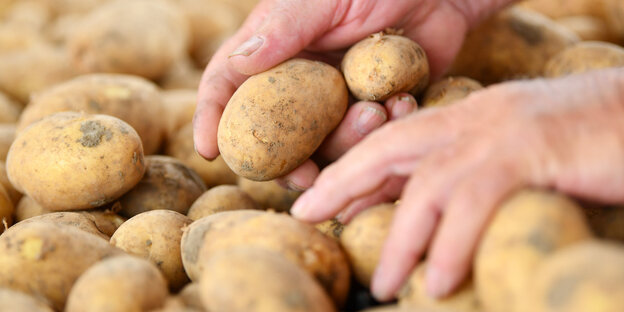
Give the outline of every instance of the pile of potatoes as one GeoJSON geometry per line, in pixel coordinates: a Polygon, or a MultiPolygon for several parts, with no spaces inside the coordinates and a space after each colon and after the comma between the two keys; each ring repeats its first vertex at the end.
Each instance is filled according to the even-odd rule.
{"type": "Polygon", "coordinates": [[[380,203],[361,212],[345,225],[334,219],[313,226],[294,219],[287,213],[301,192],[284,189],[275,181],[313,156],[326,136],[340,123],[352,99],[381,102],[400,92],[410,92],[425,110],[452,104],[470,94],[506,80],[563,76],[624,65],[624,2],[619,0],[524,0],[475,26],[446,77],[432,81],[425,49],[393,28],[372,34],[348,49],[339,67],[296,57],[246,80],[230,100],[219,123],[218,144],[222,155],[209,162],[194,152],[192,121],[201,71],[217,48],[236,31],[258,0],[0,0],[0,238],[0,311],[131,311],[190,312],[285,311],[434,311],[443,312],[622,311],[624,299],[624,208],[581,202],[547,190],[525,189],[510,195],[500,206],[478,245],[470,277],[452,295],[436,301],[425,292],[426,256],[413,270],[393,303],[379,307],[368,289],[396,208],[396,203],[380,203]]]}

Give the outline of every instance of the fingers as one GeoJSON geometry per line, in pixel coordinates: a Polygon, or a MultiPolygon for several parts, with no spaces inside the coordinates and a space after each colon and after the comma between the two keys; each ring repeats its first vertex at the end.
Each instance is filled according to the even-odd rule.
{"type": "Polygon", "coordinates": [[[316,1],[296,0],[279,0],[274,2],[261,25],[243,42],[231,52],[229,59],[230,64],[240,72],[250,75],[266,70],[296,55],[313,41],[332,27],[335,22],[336,14],[340,13],[339,7],[343,1],[320,0],[316,1]]]}
{"type": "Polygon", "coordinates": [[[385,102],[385,106],[388,112],[389,112],[390,120],[395,120],[406,116],[416,110],[417,110],[417,103],[415,99],[411,94],[407,93],[400,93],[390,98],[385,102]]]}
{"type": "Polygon", "coordinates": [[[308,159],[304,163],[288,174],[280,178],[279,178],[278,182],[282,185],[296,191],[303,191],[311,187],[314,181],[319,174],[319,168],[312,160],[308,159]]]}
{"type": "Polygon", "coordinates": [[[357,200],[348,206],[340,213],[336,216],[337,220],[344,224],[346,224],[350,222],[352,218],[362,211],[373,206],[381,203],[394,202],[399,196],[407,180],[406,178],[400,177],[392,177],[384,183],[380,190],[375,192],[372,194],[357,200]]]}

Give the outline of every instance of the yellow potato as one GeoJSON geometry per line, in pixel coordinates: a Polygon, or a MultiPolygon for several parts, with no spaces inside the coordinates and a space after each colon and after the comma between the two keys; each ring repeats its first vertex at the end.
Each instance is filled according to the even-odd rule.
{"type": "Polygon", "coordinates": [[[102,260],[91,267],[80,276],[70,291],[65,312],[79,312],[88,311],[97,312],[120,311],[148,311],[163,306],[168,294],[166,282],[157,267],[149,261],[133,256],[124,255],[102,260]]]}
{"type": "Polygon", "coordinates": [[[197,220],[216,213],[224,211],[257,209],[259,208],[252,198],[237,186],[233,185],[221,185],[212,188],[202,194],[191,206],[187,214],[188,217],[192,220],[197,220]]]}
{"type": "Polygon", "coordinates": [[[340,222],[334,218],[317,224],[316,223],[315,228],[327,236],[338,242],[342,233],[344,229],[345,225],[340,222]]]}
{"type": "Polygon", "coordinates": [[[357,99],[369,101],[383,101],[395,94],[402,92],[409,92],[415,95],[419,94],[429,84],[429,65],[425,52],[417,43],[406,37],[382,33],[374,34],[352,46],[343,57],[341,66],[348,88],[357,99]]]}
{"type": "Polygon", "coordinates": [[[206,260],[200,283],[200,291],[201,299],[208,311],[249,312],[327,312],[336,311],[335,306],[322,288],[308,272],[284,258],[278,253],[256,248],[234,248],[219,252],[206,260]]]}
{"type": "Polygon", "coordinates": [[[116,199],[136,185],[142,177],[145,169],[141,141],[136,131],[122,120],[107,115],[90,115],[68,112],[49,116],[23,130],[14,142],[7,157],[6,165],[9,179],[17,190],[29,196],[42,206],[51,210],[75,210],[99,207],[116,199]]]}
{"type": "Polygon", "coordinates": [[[12,144],[15,139],[16,125],[12,123],[6,124],[0,124],[0,160],[5,161],[8,153],[12,144]]]}
{"type": "Polygon", "coordinates": [[[160,146],[164,133],[162,100],[156,85],[140,77],[115,74],[92,74],[81,76],[51,88],[33,97],[27,108],[23,111],[18,124],[18,132],[33,123],[48,115],[59,112],[68,111],[110,115],[123,120],[135,129],[141,138],[143,143],[145,154],[155,153],[160,146]]]}
{"type": "Polygon", "coordinates": [[[253,181],[241,177],[238,180],[238,186],[254,200],[263,209],[268,210],[270,209],[281,212],[287,212],[298,197],[300,196],[301,192],[286,189],[278,184],[274,181],[253,181]]]}
{"type": "Polygon", "coordinates": [[[199,283],[189,283],[178,293],[178,297],[182,302],[187,307],[199,310],[205,310],[205,309],[201,300],[200,289],[199,283]]]}
{"type": "Polygon", "coordinates": [[[26,195],[23,195],[15,207],[15,221],[18,222],[37,216],[53,212],[53,211],[45,208],[40,205],[30,197],[26,195]]]}
{"type": "Polygon", "coordinates": [[[22,110],[22,106],[9,98],[0,91],[0,123],[16,123],[22,110]]]}
{"type": "Polygon", "coordinates": [[[217,157],[215,160],[209,161],[203,158],[195,151],[193,141],[193,125],[189,122],[177,132],[172,139],[168,141],[166,149],[166,154],[174,157],[180,160],[187,166],[197,172],[203,180],[208,188],[224,184],[236,184],[238,177],[227,165],[221,156],[217,157]]]}
{"type": "Polygon", "coordinates": [[[163,101],[164,113],[167,117],[165,120],[166,125],[165,129],[167,141],[171,141],[180,128],[192,122],[197,102],[197,89],[177,89],[175,90],[169,90],[161,93],[163,101]]]}
{"type": "Polygon", "coordinates": [[[31,48],[46,45],[45,39],[38,30],[30,28],[25,28],[20,25],[4,23],[0,23],[0,55],[12,52],[18,52],[30,50],[31,48]]]}
{"type": "Polygon", "coordinates": [[[348,96],[344,80],[340,72],[325,63],[300,59],[291,59],[264,72],[253,76],[246,80],[233,95],[227,105],[220,120],[217,137],[219,149],[223,158],[230,168],[240,176],[257,181],[266,181],[285,175],[300,165],[312,155],[326,137],[338,124],[342,119],[347,107],[348,96]]]}
{"type": "Polygon", "coordinates": [[[484,235],[476,253],[474,269],[474,279],[477,292],[485,311],[523,311],[527,308],[522,305],[529,303],[527,296],[535,276],[535,271],[543,261],[560,249],[587,239],[592,236],[579,206],[563,196],[543,191],[527,190],[514,194],[501,205],[484,235]]]}
{"type": "Polygon", "coordinates": [[[47,26],[52,18],[52,12],[47,7],[36,1],[19,1],[14,4],[6,13],[2,21],[6,24],[18,26],[22,29],[34,30],[40,33],[47,26]]]}
{"type": "Polygon", "coordinates": [[[182,265],[180,245],[183,229],[190,224],[192,220],[181,214],[174,211],[166,210],[156,210],[145,212],[132,217],[120,226],[110,239],[111,244],[131,254],[147,259],[156,264],[163,274],[168,283],[170,288],[174,291],[181,289],[189,280],[182,265]]]}
{"type": "Polygon", "coordinates": [[[184,56],[178,58],[159,81],[159,85],[164,89],[168,90],[179,89],[198,89],[203,71],[195,66],[188,56],[184,56]]]}
{"type": "Polygon", "coordinates": [[[593,70],[618,67],[624,67],[624,48],[616,45],[604,42],[596,42],[587,41],[580,42],[562,51],[551,58],[546,65],[544,69],[544,76],[549,77],[558,77],[587,72],[593,70]]]}
{"type": "Polygon", "coordinates": [[[40,300],[21,292],[6,288],[0,288],[0,311],[7,312],[15,311],[16,312],[54,312],[50,307],[40,300]]]}
{"type": "Polygon", "coordinates": [[[156,155],[145,156],[145,173],[142,179],[128,192],[118,199],[122,207],[118,214],[129,218],[146,211],[162,209],[170,210],[185,214],[196,199],[206,191],[206,186],[198,175],[192,170],[173,157],[156,155]]]}
{"type": "Polygon", "coordinates": [[[531,308],[525,311],[530,312],[584,312],[588,311],[605,312],[620,312],[624,306],[624,254],[624,247],[620,244],[616,244],[597,240],[575,244],[556,252],[545,261],[534,274],[534,286],[528,289],[534,296],[531,300],[531,308]]]}
{"type": "Polygon", "coordinates": [[[79,212],[52,212],[32,217],[17,223],[21,225],[34,222],[39,223],[49,223],[73,227],[97,236],[105,240],[109,240],[110,236],[107,235],[101,232],[92,218],[87,214],[79,212]]]}
{"type": "Polygon", "coordinates": [[[480,83],[472,79],[465,77],[449,77],[431,85],[426,91],[422,101],[424,107],[441,106],[450,104],[466,97],[473,92],[482,89],[483,87],[480,83]]]}

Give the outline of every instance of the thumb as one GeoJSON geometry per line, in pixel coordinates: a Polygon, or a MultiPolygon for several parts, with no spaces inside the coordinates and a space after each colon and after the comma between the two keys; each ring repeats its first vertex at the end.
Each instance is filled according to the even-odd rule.
{"type": "Polygon", "coordinates": [[[273,5],[269,12],[255,33],[233,51],[229,57],[230,64],[239,72],[248,75],[255,74],[266,70],[296,55],[312,42],[326,32],[340,20],[342,14],[346,11],[343,7],[347,1],[318,0],[314,1],[304,0],[277,0],[273,5]]]}

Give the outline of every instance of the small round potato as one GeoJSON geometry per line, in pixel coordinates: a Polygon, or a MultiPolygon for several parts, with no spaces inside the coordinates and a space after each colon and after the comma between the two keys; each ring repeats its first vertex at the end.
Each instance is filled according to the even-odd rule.
{"type": "Polygon", "coordinates": [[[187,214],[188,217],[192,220],[197,220],[202,218],[222,211],[241,210],[249,210],[258,209],[258,206],[250,196],[243,191],[238,186],[232,185],[220,185],[210,189],[200,196],[191,206],[187,214]]]}
{"type": "Polygon", "coordinates": [[[188,25],[184,15],[176,4],[165,1],[144,0],[130,1],[119,0],[107,2],[93,10],[88,16],[84,18],[67,42],[73,63],[82,73],[93,73],[100,72],[133,74],[150,79],[154,79],[162,77],[175,60],[186,51],[188,43],[188,25]]]}
{"type": "Polygon", "coordinates": [[[71,112],[65,112],[49,116],[23,130],[11,146],[6,163],[9,179],[17,190],[29,196],[42,206],[51,210],[68,210],[89,209],[101,206],[114,200],[135,186],[142,177],[145,169],[141,141],[138,135],[131,126],[119,119],[105,115],[89,115],[71,112]]]}
{"type": "Polygon", "coordinates": [[[301,192],[287,189],[281,186],[275,181],[253,181],[240,177],[238,180],[238,186],[254,200],[262,209],[267,210],[271,209],[280,212],[288,212],[296,199],[300,196],[301,192]]]}
{"type": "Polygon", "coordinates": [[[67,301],[66,312],[81,312],[85,311],[100,312],[125,311],[149,311],[163,306],[168,295],[167,284],[157,267],[149,261],[134,256],[124,255],[102,260],[91,267],[80,276],[72,288],[67,301]]]}
{"type": "Polygon", "coordinates": [[[132,217],[120,226],[110,239],[111,244],[129,253],[149,260],[158,266],[161,271],[168,282],[170,288],[174,291],[181,289],[189,280],[184,270],[181,258],[180,245],[183,229],[190,224],[192,220],[177,212],[168,210],[156,210],[145,212],[132,217]]]}
{"type": "Polygon", "coordinates": [[[422,101],[424,107],[442,106],[450,104],[466,97],[471,93],[478,90],[483,89],[483,86],[478,82],[472,79],[465,77],[450,77],[430,85],[426,91],[422,101]]]}
{"type": "Polygon", "coordinates": [[[343,77],[338,70],[322,62],[299,59],[291,59],[262,73],[254,75],[248,79],[238,88],[229,101],[220,120],[217,137],[219,149],[223,158],[230,168],[240,176],[257,181],[266,181],[285,175],[300,165],[310,157],[320,145],[324,139],[339,123],[345,114],[348,102],[348,94],[343,77]]]}
{"type": "Polygon", "coordinates": [[[205,307],[209,311],[248,312],[327,312],[336,311],[335,306],[324,290],[310,274],[278,253],[256,248],[234,248],[216,253],[206,261],[200,282],[200,295],[205,307]]]}
{"type": "Polygon", "coordinates": [[[384,242],[389,232],[395,210],[395,205],[390,203],[376,205],[361,212],[352,219],[344,228],[340,237],[340,242],[349,260],[356,280],[363,286],[369,287],[373,273],[378,264],[384,242]]]}
{"type": "Polygon", "coordinates": [[[51,308],[43,302],[27,294],[7,288],[0,288],[0,311],[7,312],[54,312],[51,308]]]}
{"type": "Polygon", "coordinates": [[[170,210],[185,214],[196,199],[206,191],[206,186],[198,175],[192,170],[173,157],[157,155],[145,156],[145,174],[141,180],[128,192],[118,199],[122,207],[119,214],[125,217],[130,218],[146,211],[162,209],[170,210]]]}
{"type": "Polygon", "coordinates": [[[122,119],[135,129],[142,140],[145,153],[152,154],[160,147],[165,128],[162,121],[162,101],[161,96],[156,85],[149,81],[140,77],[116,74],[91,74],[81,76],[48,89],[34,96],[29,104],[20,117],[18,125],[18,132],[22,130],[29,125],[53,113],[69,111],[109,115],[122,119]]]}
{"type": "Polygon", "coordinates": [[[593,70],[618,67],[624,67],[624,48],[614,44],[603,42],[596,42],[587,41],[580,42],[562,51],[551,58],[546,65],[544,69],[544,76],[549,77],[558,77],[587,72],[593,70]]]}
{"type": "Polygon", "coordinates": [[[383,101],[395,94],[402,92],[409,92],[415,95],[419,94],[429,84],[429,65],[425,52],[417,43],[406,37],[395,35],[388,35],[383,33],[374,34],[352,46],[344,56],[341,67],[348,87],[352,94],[358,99],[368,101],[383,101]]]}
{"type": "Polygon", "coordinates": [[[525,190],[515,194],[503,203],[484,234],[475,256],[474,277],[477,293],[486,311],[531,311],[525,304],[530,303],[527,296],[535,276],[535,271],[544,260],[558,250],[568,246],[590,238],[592,235],[580,207],[563,196],[543,191],[525,190]]]}

